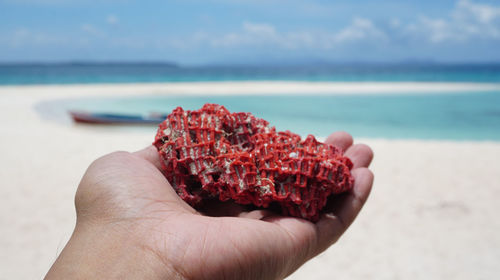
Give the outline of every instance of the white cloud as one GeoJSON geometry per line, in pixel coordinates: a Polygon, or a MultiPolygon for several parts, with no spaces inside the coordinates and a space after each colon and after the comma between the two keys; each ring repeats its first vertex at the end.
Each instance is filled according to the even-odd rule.
{"type": "Polygon", "coordinates": [[[451,11],[448,17],[438,18],[430,18],[423,16],[419,17],[418,22],[406,25],[406,31],[410,36],[427,38],[430,42],[437,43],[452,41],[467,41],[475,38],[486,39],[500,39],[500,6],[495,6],[484,4],[474,3],[468,0],[459,0],[451,11]]]}
{"type": "Polygon", "coordinates": [[[424,32],[424,35],[427,36],[430,41],[436,43],[442,42],[451,39],[463,39],[463,36],[455,30],[453,26],[447,21],[443,19],[431,19],[423,16],[419,18],[418,25],[413,25],[414,28],[409,30],[419,32],[421,28],[424,32]]]}
{"type": "Polygon", "coordinates": [[[95,26],[91,24],[85,23],[87,24],[82,24],[80,28],[83,32],[87,33],[87,34],[99,37],[104,37],[106,34],[101,30],[95,26]]]}
{"type": "Polygon", "coordinates": [[[500,39],[500,6],[495,6],[477,3],[473,3],[467,0],[462,0],[457,3],[456,9],[452,12],[452,20],[456,25],[462,29],[462,33],[469,36],[476,36],[482,38],[489,38],[500,39]]]}
{"type": "Polygon", "coordinates": [[[112,14],[111,14],[109,15],[108,15],[106,19],[107,23],[112,24],[117,24],[119,21],[118,17],[112,14]]]}
{"type": "Polygon", "coordinates": [[[259,48],[272,50],[329,51],[340,47],[361,46],[367,45],[369,50],[381,42],[385,48],[387,42],[396,45],[401,42],[410,42],[420,46],[424,44],[439,44],[448,42],[457,43],[468,43],[478,39],[493,40],[500,41],[500,5],[476,3],[471,0],[457,0],[446,15],[439,17],[432,17],[421,15],[410,21],[389,17],[385,22],[375,21],[369,18],[361,17],[354,17],[339,28],[332,30],[323,30],[318,27],[314,28],[290,29],[265,22],[244,21],[229,32],[220,33],[204,30],[185,35],[172,36],[167,34],[163,37],[131,34],[129,37],[118,37],[112,31],[111,25],[120,23],[120,19],[114,14],[104,15],[103,20],[107,21],[100,26],[88,23],[77,26],[81,31],[57,37],[48,33],[39,31],[21,29],[15,30],[5,36],[0,36],[0,41],[12,46],[18,46],[34,44],[59,45],[62,38],[69,42],[75,42],[76,38],[86,42],[90,45],[95,44],[98,38],[101,43],[128,48],[144,48],[148,46],[159,49],[166,49],[187,50],[217,48],[259,48]]]}
{"type": "Polygon", "coordinates": [[[244,22],[240,31],[228,33],[210,40],[212,46],[217,47],[229,47],[255,45],[263,46],[264,45],[274,45],[282,48],[293,49],[308,48],[329,49],[342,44],[372,39],[386,39],[386,34],[375,26],[369,19],[357,17],[352,20],[351,24],[339,31],[333,32],[303,31],[298,31],[280,32],[272,25],[264,23],[260,23],[244,22]]]}
{"type": "Polygon", "coordinates": [[[283,35],[277,33],[275,27],[269,24],[261,23],[243,22],[241,30],[238,32],[231,32],[215,38],[206,37],[201,39],[208,39],[212,46],[221,47],[221,46],[228,47],[238,46],[245,45],[260,45],[275,42],[283,35]]]}
{"type": "Polygon", "coordinates": [[[243,25],[243,29],[247,32],[259,35],[260,36],[273,36],[277,33],[275,27],[269,24],[255,23],[248,22],[244,22],[243,25]]]}
{"type": "Polygon", "coordinates": [[[35,46],[39,47],[42,46],[63,45],[69,43],[66,37],[55,34],[50,34],[37,30],[31,30],[27,28],[22,27],[16,29],[9,33],[3,34],[0,37],[0,44],[14,48],[26,46],[35,46]]]}
{"type": "Polygon", "coordinates": [[[364,42],[376,43],[411,39],[422,44],[426,41],[433,44],[449,42],[470,42],[475,39],[496,40],[500,39],[500,5],[491,5],[474,2],[470,0],[458,0],[447,15],[438,18],[421,15],[413,21],[404,23],[397,18],[388,19],[383,29],[368,18],[356,17],[345,27],[336,31],[302,30],[281,31],[271,24],[265,23],[244,22],[240,30],[212,37],[208,35],[201,41],[208,40],[211,46],[216,47],[269,46],[288,49],[331,49],[343,45],[364,42]]]}
{"type": "MultiPolygon", "coordinates": [[[[191,49],[207,47],[218,48],[244,48],[253,47],[276,49],[332,50],[338,47],[358,44],[362,42],[372,45],[389,42],[396,43],[401,40],[412,40],[421,44],[427,43],[437,44],[445,42],[464,42],[479,38],[494,40],[500,39],[500,6],[490,5],[477,3],[470,0],[458,0],[446,16],[435,18],[422,15],[411,21],[404,22],[397,18],[390,18],[382,25],[377,24],[372,19],[363,17],[355,17],[342,28],[335,30],[303,29],[288,30],[284,31],[269,23],[261,22],[244,21],[239,28],[232,31],[220,34],[204,31],[178,37],[167,36],[149,43],[162,48],[191,49]]],[[[104,32],[92,25],[82,25],[82,30],[91,35],[105,37],[104,32]]],[[[116,24],[120,20],[113,14],[107,16],[107,23],[116,24]]]]}
{"type": "Polygon", "coordinates": [[[345,28],[335,35],[335,42],[340,43],[350,41],[356,41],[371,38],[385,38],[386,36],[383,31],[382,31],[376,27],[371,20],[364,18],[357,17],[353,19],[351,24],[345,28]]]}
{"type": "Polygon", "coordinates": [[[495,20],[500,18],[500,7],[497,7],[485,4],[473,3],[468,0],[460,0],[457,4],[454,12],[454,16],[460,19],[467,18],[470,16],[477,21],[484,24],[488,24],[493,22],[495,20]]]}
{"type": "Polygon", "coordinates": [[[397,18],[392,18],[394,19],[391,19],[389,23],[391,27],[396,28],[400,26],[401,25],[401,21],[397,18]]]}

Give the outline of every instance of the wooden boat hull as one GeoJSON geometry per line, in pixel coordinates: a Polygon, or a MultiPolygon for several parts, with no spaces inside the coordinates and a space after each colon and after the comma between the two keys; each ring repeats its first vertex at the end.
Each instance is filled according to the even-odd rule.
{"type": "Polygon", "coordinates": [[[164,120],[165,116],[157,114],[153,116],[129,115],[122,114],[104,113],[78,112],[80,111],[70,111],[69,113],[74,121],[78,123],[95,124],[158,124],[164,120]]]}

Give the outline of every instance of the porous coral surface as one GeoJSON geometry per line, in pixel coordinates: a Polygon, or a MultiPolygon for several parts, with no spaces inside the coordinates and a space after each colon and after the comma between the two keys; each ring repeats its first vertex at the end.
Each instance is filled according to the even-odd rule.
{"type": "Polygon", "coordinates": [[[231,200],[240,204],[252,204],[258,207],[267,207],[274,202],[281,206],[283,214],[317,221],[321,210],[326,205],[328,196],[350,190],[353,185],[353,179],[351,175],[352,163],[337,147],[319,142],[311,134],[304,140],[298,135],[288,131],[279,132],[266,121],[255,117],[249,113],[230,113],[225,107],[215,104],[206,104],[199,110],[188,111],[178,107],[160,124],[154,143],[159,152],[165,176],[181,198],[195,207],[205,199],[217,198],[222,201],[231,200]]]}

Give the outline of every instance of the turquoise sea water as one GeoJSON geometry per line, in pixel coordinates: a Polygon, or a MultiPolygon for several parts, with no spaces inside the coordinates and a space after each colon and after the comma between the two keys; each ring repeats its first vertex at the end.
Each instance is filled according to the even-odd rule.
{"type": "Polygon", "coordinates": [[[295,96],[250,96],[186,97],[157,97],[149,96],[114,99],[88,99],[74,100],[66,104],[66,108],[106,112],[145,114],[151,112],[169,112],[178,106],[191,110],[201,108],[206,102],[222,104],[232,111],[245,111],[267,120],[279,130],[290,130],[302,135],[313,134],[317,136],[326,136],[335,130],[345,130],[357,137],[430,139],[465,140],[500,140],[500,92],[466,92],[468,93],[446,94],[386,95],[368,96],[325,96],[310,94],[295,96]]]}
{"type": "Polygon", "coordinates": [[[274,80],[325,81],[431,81],[456,82],[500,82],[500,64],[351,64],[329,65],[277,66],[219,66],[181,67],[169,64],[122,63],[110,64],[75,63],[71,64],[26,64],[0,65],[0,85],[49,84],[111,83],[177,82],[210,81],[274,80]]]}
{"type": "MultiPolygon", "coordinates": [[[[292,96],[267,96],[169,97],[142,96],[133,98],[97,99],[72,99],[68,93],[69,101],[56,106],[63,114],[68,109],[81,109],[97,112],[139,113],[160,112],[167,113],[179,106],[189,109],[197,109],[207,102],[225,105],[231,111],[247,111],[267,120],[281,130],[290,130],[303,135],[310,134],[325,136],[336,130],[345,130],[357,137],[401,138],[467,140],[491,140],[500,141],[500,91],[484,91],[482,92],[430,93],[395,95],[382,92],[378,95],[323,96],[310,92],[292,96]]],[[[0,65],[0,85],[62,84],[102,83],[177,82],[264,80],[319,81],[364,81],[383,82],[415,81],[430,82],[477,82],[500,83],[500,64],[394,64],[390,65],[372,64],[313,65],[307,66],[232,66],[181,67],[170,64],[119,63],[111,64],[74,63],[64,64],[0,65]]]]}

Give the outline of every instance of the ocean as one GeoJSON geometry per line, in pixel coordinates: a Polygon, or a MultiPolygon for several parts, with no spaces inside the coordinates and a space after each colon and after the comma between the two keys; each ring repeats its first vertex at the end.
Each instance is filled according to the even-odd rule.
{"type": "Polygon", "coordinates": [[[359,64],[268,66],[207,66],[191,67],[177,66],[173,64],[157,63],[63,63],[59,64],[0,64],[0,85],[55,84],[120,83],[173,82],[222,81],[270,80],[307,81],[379,81],[389,82],[394,81],[449,82],[500,82],[500,64],[359,64]]]}
{"type": "Polygon", "coordinates": [[[66,109],[133,114],[147,114],[153,112],[168,113],[178,106],[190,110],[199,109],[206,103],[222,104],[232,112],[251,112],[258,117],[266,119],[279,130],[288,130],[304,135],[311,134],[323,137],[336,130],[344,130],[357,137],[404,139],[474,140],[487,140],[500,141],[500,92],[461,92],[463,93],[398,95],[397,94],[383,95],[328,96],[311,93],[289,96],[255,96],[249,95],[201,97],[197,96],[185,97],[180,96],[170,97],[147,96],[119,98],[79,99],[66,101],[62,107],[66,109]]]}
{"type": "MultiPolygon", "coordinates": [[[[376,95],[336,95],[328,96],[307,92],[299,95],[281,96],[274,95],[264,96],[240,95],[236,96],[190,97],[181,96],[161,97],[150,95],[122,98],[89,98],[69,99],[56,106],[58,111],[70,109],[133,114],[146,114],[152,112],[168,113],[178,106],[188,109],[198,109],[206,102],[222,104],[232,111],[245,111],[267,120],[279,130],[289,130],[303,135],[312,134],[323,137],[336,130],[345,130],[358,137],[410,139],[471,140],[485,140],[500,141],[500,90],[487,91],[435,93],[389,94],[382,92],[376,95]]],[[[0,65],[0,85],[67,84],[98,83],[188,82],[209,81],[245,81],[255,80],[397,82],[403,81],[424,82],[477,82],[500,83],[500,65],[340,65],[272,67],[240,66],[236,67],[181,67],[163,64],[61,64],[57,65],[0,65]]]]}

